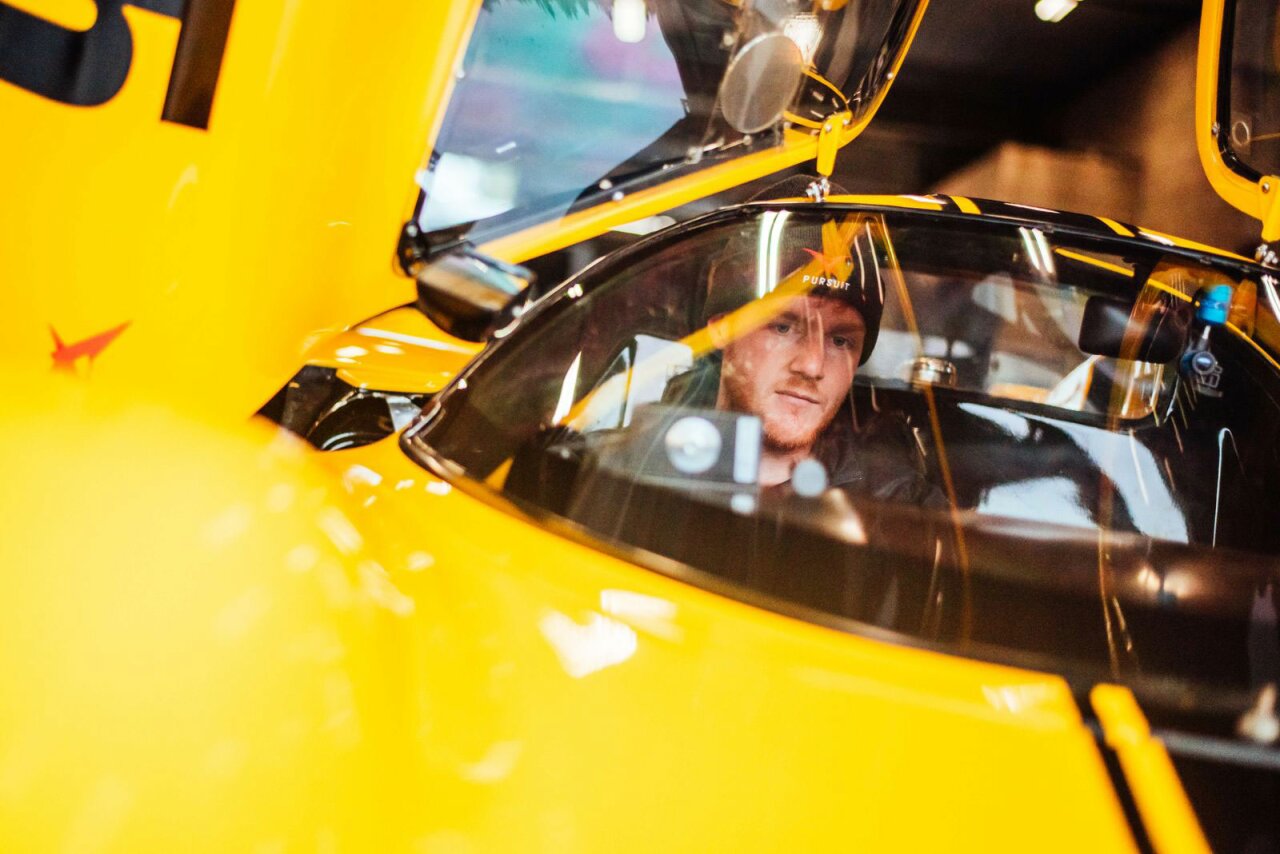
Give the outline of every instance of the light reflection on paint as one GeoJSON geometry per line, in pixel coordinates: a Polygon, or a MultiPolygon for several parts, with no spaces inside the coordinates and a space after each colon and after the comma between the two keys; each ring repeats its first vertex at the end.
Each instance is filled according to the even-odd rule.
{"type": "Polygon", "coordinates": [[[674,622],[677,612],[677,605],[669,600],[625,590],[602,590],[600,596],[601,609],[607,614],[625,621],[633,627],[652,635],[668,640],[679,641],[683,636],[683,630],[674,622]]]}
{"type": "Polygon", "coordinates": [[[296,546],[287,553],[285,559],[286,568],[291,572],[298,573],[303,573],[308,571],[316,565],[320,557],[319,551],[312,545],[304,543],[296,546]]]}
{"type": "Polygon", "coordinates": [[[669,619],[675,616],[678,607],[668,600],[624,590],[603,590],[600,595],[601,607],[606,613],[616,616],[649,619],[669,619]]]}
{"type": "Polygon", "coordinates": [[[1043,684],[1009,685],[982,686],[982,693],[992,707],[1000,711],[1017,714],[1032,710],[1041,710],[1058,696],[1059,692],[1052,686],[1043,684]]]}
{"type": "Polygon", "coordinates": [[[246,590],[240,595],[220,609],[214,618],[213,629],[215,636],[221,641],[234,641],[245,637],[261,620],[269,611],[272,599],[266,589],[260,586],[255,586],[246,590]]]}
{"type": "Polygon", "coordinates": [[[636,632],[629,626],[598,613],[591,613],[586,624],[580,624],[561,612],[549,612],[539,622],[539,628],[555,652],[566,673],[573,678],[580,678],[629,660],[636,651],[638,644],[636,632]]]}
{"type": "Polygon", "coordinates": [[[435,559],[431,554],[421,551],[417,551],[408,555],[406,562],[407,568],[411,571],[417,572],[428,569],[435,564],[435,559]]]}
{"type": "Polygon", "coordinates": [[[368,337],[379,338],[423,348],[470,355],[475,352],[473,348],[448,343],[396,332],[368,327],[362,327],[355,330],[356,334],[368,337]]]}
{"type": "Polygon", "coordinates": [[[470,783],[489,784],[500,782],[508,777],[514,768],[523,748],[519,741],[501,741],[492,744],[481,759],[473,763],[460,765],[460,775],[470,783]]]}
{"type": "Polygon", "coordinates": [[[362,588],[372,600],[398,616],[409,616],[415,611],[414,602],[394,585],[385,569],[375,561],[362,561],[357,568],[362,588]]]}
{"type": "Polygon", "coordinates": [[[229,507],[224,512],[206,522],[202,531],[203,540],[209,546],[215,548],[226,547],[241,537],[249,530],[253,515],[250,507],[240,502],[229,507]]]}
{"type": "Polygon", "coordinates": [[[293,505],[296,491],[292,483],[282,482],[272,486],[267,493],[265,504],[267,511],[277,513],[286,511],[293,505]]]}
{"type": "Polygon", "coordinates": [[[358,485],[377,486],[382,482],[382,475],[363,465],[357,464],[349,467],[344,473],[343,478],[345,485],[350,486],[358,485]]]}
{"type": "Polygon", "coordinates": [[[352,554],[361,549],[363,545],[363,539],[359,532],[347,517],[338,509],[330,507],[322,510],[317,514],[316,524],[342,554],[352,554]]]}

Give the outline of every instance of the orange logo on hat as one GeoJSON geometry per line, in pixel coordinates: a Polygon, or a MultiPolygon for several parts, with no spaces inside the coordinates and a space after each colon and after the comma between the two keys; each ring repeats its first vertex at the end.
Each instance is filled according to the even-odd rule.
{"type": "Polygon", "coordinates": [[[822,264],[823,272],[824,276],[831,277],[835,277],[840,275],[842,267],[850,262],[849,255],[835,256],[830,256],[812,249],[804,248],[804,251],[822,264]]]}

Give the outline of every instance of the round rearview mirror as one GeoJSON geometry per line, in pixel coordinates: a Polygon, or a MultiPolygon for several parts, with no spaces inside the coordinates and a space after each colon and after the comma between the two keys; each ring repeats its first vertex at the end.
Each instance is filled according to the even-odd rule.
{"type": "Polygon", "coordinates": [[[720,88],[719,98],[722,113],[730,126],[741,133],[756,133],[776,123],[793,100],[802,80],[804,65],[800,49],[791,38],[775,31],[758,36],[747,43],[729,63],[720,88]]]}

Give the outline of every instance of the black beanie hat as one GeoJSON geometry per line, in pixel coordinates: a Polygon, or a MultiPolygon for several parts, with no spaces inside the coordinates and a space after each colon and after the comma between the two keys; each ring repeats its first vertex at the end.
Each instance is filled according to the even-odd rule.
{"type": "Polygon", "coordinates": [[[795,288],[796,295],[823,296],[843,301],[860,312],[866,327],[859,364],[865,363],[874,348],[878,335],[884,300],[884,284],[873,239],[862,225],[867,220],[858,216],[822,221],[807,215],[782,224],[780,240],[772,241],[764,254],[759,247],[769,237],[762,231],[735,241],[710,264],[704,320],[728,313],[772,292],[785,281],[795,288]],[[760,259],[762,254],[776,259],[761,276],[760,259]]]}

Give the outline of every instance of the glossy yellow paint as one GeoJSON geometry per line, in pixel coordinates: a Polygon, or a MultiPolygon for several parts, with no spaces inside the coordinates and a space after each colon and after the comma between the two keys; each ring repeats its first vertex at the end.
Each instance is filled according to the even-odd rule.
{"type": "Polygon", "coordinates": [[[818,131],[817,150],[815,165],[815,171],[824,178],[829,178],[834,169],[836,157],[840,147],[841,139],[840,128],[852,122],[852,112],[845,111],[828,118],[826,122],[821,125],[818,131]]]}
{"type": "MultiPolygon", "coordinates": [[[[158,121],[178,30],[176,20],[127,6],[136,55],[124,90],[101,108],[68,108],[0,83],[0,115],[29,131],[0,141],[7,188],[25,203],[0,212],[0,273],[11,286],[11,333],[4,346],[6,394],[24,404],[0,418],[2,562],[10,571],[0,615],[0,696],[21,701],[0,703],[0,850],[681,850],[944,849],[1129,850],[1133,843],[1096,747],[1062,679],[858,637],[783,617],[651,571],[541,526],[467,481],[443,482],[409,460],[393,440],[319,457],[260,425],[238,423],[297,369],[306,340],[314,363],[336,366],[357,386],[438,381],[407,376],[406,363],[461,363],[465,349],[400,309],[341,333],[316,335],[412,297],[410,282],[390,272],[395,234],[416,193],[408,178],[441,114],[450,71],[480,4],[356,4],[262,0],[238,4],[208,132],[158,121]],[[49,324],[69,344],[121,329],[101,354],[74,362],[87,384],[51,371],[49,324]],[[348,345],[367,349],[355,365],[338,362],[348,345]],[[352,68],[379,85],[352,91],[352,68]],[[399,355],[377,345],[412,345],[399,355]]],[[[815,139],[790,132],[784,150],[510,240],[490,251],[516,261],[814,156],[815,139]]],[[[87,4],[49,5],[51,19],[81,27],[87,4]]],[[[904,196],[880,203],[940,210],[944,203],[904,196]]]]}
{"type": "Polygon", "coordinates": [[[39,405],[41,413],[0,421],[0,463],[14,488],[0,494],[0,558],[10,570],[0,625],[0,693],[22,701],[0,704],[0,847],[5,850],[212,851],[265,849],[639,851],[891,849],[1130,850],[1132,843],[1092,737],[1062,679],[852,636],[773,614],[619,560],[476,497],[476,486],[441,481],[410,461],[393,440],[320,457],[261,425],[211,427],[150,401],[106,403],[71,378],[5,373],[4,387],[39,405]]]}
{"type": "Polygon", "coordinates": [[[415,708],[431,790],[431,811],[456,844],[471,850],[1131,850],[1133,844],[1095,743],[1062,679],[866,639],[778,616],[610,556],[530,520],[476,483],[438,480],[410,461],[392,440],[324,458],[352,488],[361,530],[392,526],[419,542],[412,555],[388,561],[390,583],[413,601],[411,654],[421,693],[415,708]]]}
{"type": "Polygon", "coordinates": [[[389,552],[355,528],[356,509],[341,482],[315,467],[301,442],[258,424],[214,427],[173,411],[164,400],[105,401],[73,378],[3,371],[5,389],[33,407],[0,420],[0,465],[9,488],[0,491],[0,560],[6,571],[0,610],[0,825],[0,851],[405,850],[415,837],[413,804],[423,791],[412,747],[417,736],[408,713],[414,699],[404,600],[386,580],[389,552]]]}
{"type": "MultiPolygon", "coordinates": [[[[217,418],[242,419],[257,409],[297,368],[307,337],[412,299],[412,282],[392,271],[396,238],[417,194],[412,178],[441,109],[454,60],[478,11],[479,0],[442,4],[257,1],[236,3],[207,131],[160,120],[180,28],[180,20],[130,5],[123,8],[133,45],[129,74],[119,93],[99,107],[68,106],[0,80],[0,110],[7,131],[0,140],[0,172],[8,202],[0,208],[0,278],[6,282],[7,324],[0,359],[49,372],[55,347],[51,329],[68,345],[128,324],[95,358],[79,358],[75,367],[106,397],[162,392],[171,406],[217,418]],[[352,85],[355,71],[369,84],[352,85]]],[[[84,26],[93,3],[23,3],[68,26],[84,26]]]]}
{"type": "Polygon", "coordinates": [[[1280,177],[1264,176],[1255,183],[1233,172],[1224,161],[1214,129],[1217,123],[1218,109],[1218,86],[1223,24],[1223,0],[1204,0],[1201,18],[1197,65],[1196,104],[1195,110],[1197,146],[1203,169],[1216,192],[1232,206],[1261,222],[1263,241],[1280,240],[1280,177]]]}
{"type": "Polygon", "coordinates": [[[6,4],[73,31],[83,32],[91,28],[97,19],[97,6],[90,0],[6,0],[6,4]]]}
{"type": "Polygon", "coordinates": [[[334,368],[339,378],[353,387],[414,394],[439,392],[481,349],[480,344],[455,338],[442,331],[417,310],[410,307],[402,307],[381,314],[334,335],[325,336],[307,350],[305,364],[334,368]]]}
{"type": "Polygon", "coordinates": [[[1159,740],[1152,738],[1148,724],[1131,692],[1126,688],[1116,685],[1098,685],[1093,688],[1090,699],[1102,725],[1107,743],[1117,754],[1154,849],[1161,854],[1208,854],[1210,848],[1166,750],[1159,740]]]}

